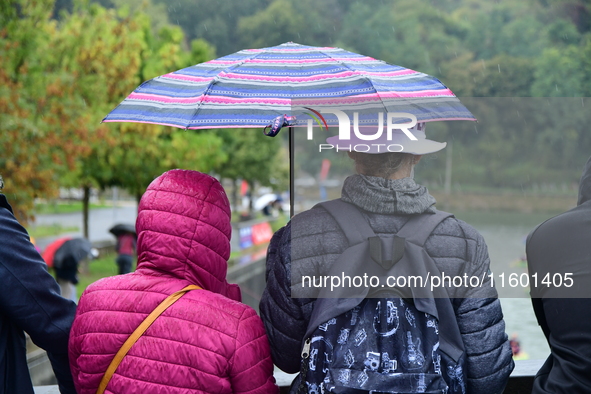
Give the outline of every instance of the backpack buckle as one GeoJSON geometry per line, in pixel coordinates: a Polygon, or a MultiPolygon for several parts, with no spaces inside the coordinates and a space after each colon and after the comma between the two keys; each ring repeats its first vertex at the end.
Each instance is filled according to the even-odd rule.
{"type": "Polygon", "coordinates": [[[405,247],[405,238],[394,235],[393,237],[383,238],[376,236],[370,237],[368,238],[371,258],[386,270],[391,269],[397,262],[401,260],[404,255],[405,247]],[[387,245],[391,245],[391,252],[390,254],[387,245]]]}

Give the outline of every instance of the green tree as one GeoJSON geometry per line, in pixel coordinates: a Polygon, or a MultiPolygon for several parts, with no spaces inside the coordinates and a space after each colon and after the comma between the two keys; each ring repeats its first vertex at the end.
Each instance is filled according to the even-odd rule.
{"type": "Polygon", "coordinates": [[[544,30],[544,12],[537,2],[532,0],[526,0],[519,2],[514,2],[507,0],[497,2],[466,1],[461,4],[465,5],[457,9],[453,14],[455,20],[462,20],[468,24],[467,34],[464,42],[468,49],[475,55],[475,59],[490,59],[500,54],[505,54],[518,57],[536,57],[548,43],[546,35],[541,34],[544,30]]]}
{"type": "Polygon", "coordinates": [[[217,54],[226,55],[242,49],[241,37],[237,27],[241,19],[249,16],[268,6],[271,0],[219,0],[215,1],[207,0],[178,0],[171,2],[164,0],[157,0],[158,3],[165,4],[171,23],[181,26],[189,41],[200,38],[214,44],[217,54]]]}
{"type": "MultiPolygon", "coordinates": [[[[112,123],[104,126],[109,129],[110,139],[94,145],[93,152],[83,163],[77,179],[89,179],[93,185],[103,189],[107,187],[118,186],[127,190],[139,199],[150,182],[166,170],[177,167],[197,169],[206,173],[214,166],[225,160],[225,156],[218,151],[222,141],[214,133],[200,132],[185,132],[169,127],[150,124],[126,123],[112,123]]],[[[109,103],[109,107],[104,109],[101,115],[104,116],[135,88],[138,83],[175,70],[208,60],[213,56],[213,50],[204,40],[193,40],[190,52],[183,49],[184,35],[181,29],[175,26],[163,26],[155,33],[149,17],[145,14],[137,13],[130,16],[138,25],[138,46],[131,51],[140,60],[127,80],[134,81],[134,86],[127,85],[127,90],[105,98],[109,103]]]]}
{"type": "Polygon", "coordinates": [[[98,184],[102,188],[117,186],[124,188],[137,198],[138,202],[146,188],[155,178],[167,170],[175,168],[192,169],[207,173],[211,171],[215,166],[220,166],[227,158],[221,151],[222,140],[212,131],[188,131],[153,125],[123,124],[114,131],[118,133],[117,142],[114,146],[108,149],[94,149],[92,159],[88,161],[89,170],[93,173],[98,184]]]}
{"type": "Polygon", "coordinates": [[[5,192],[10,193],[17,218],[25,222],[30,219],[35,197],[49,198],[57,195],[60,177],[76,168],[78,158],[90,153],[90,142],[94,136],[89,122],[90,118],[85,109],[85,104],[78,94],[77,88],[72,82],[74,77],[62,69],[49,66],[54,54],[53,40],[57,27],[56,23],[50,19],[54,1],[39,1],[33,2],[16,0],[3,3],[0,9],[1,26],[0,33],[0,123],[2,127],[0,142],[2,149],[0,156],[0,170],[6,182],[5,192]]]}
{"type": "Polygon", "coordinates": [[[278,45],[282,43],[291,41],[300,42],[305,32],[303,28],[305,21],[304,15],[297,13],[292,3],[286,0],[275,0],[265,9],[251,16],[241,18],[238,24],[238,31],[241,38],[240,42],[247,48],[258,48],[278,45]]]}
{"type": "Polygon", "coordinates": [[[489,60],[474,60],[472,54],[467,54],[446,63],[443,68],[444,77],[441,78],[443,83],[452,88],[455,94],[460,97],[525,97],[530,96],[530,91],[534,78],[533,74],[534,66],[530,59],[509,56],[504,54],[496,56],[489,60]]]}
{"type": "Polygon", "coordinates": [[[359,53],[365,54],[384,61],[437,76],[441,76],[441,70],[445,63],[463,54],[466,50],[461,44],[461,40],[465,33],[465,26],[439,10],[426,0],[413,1],[409,0],[403,0],[395,2],[386,2],[377,8],[369,6],[363,3],[357,3],[351,6],[350,11],[345,17],[339,41],[339,45],[359,53]]]}
{"type": "MultiPolygon", "coordinates": [[[[143,45],[143,19],[126,16],[123,12],[119,14],[114,10],[107,10],[96,4],[87,5],[83,2],[75,3],[74,11],[70,16],[64,15],[59,22],[54,23],[49,46],[53,49],[44,56],[44,68],[60,75],[67,79],[69,86],[72,90],[71,99],[75,104],[76,111],[86,116],[85,124],[89,131],[89,138],[81,141],[73,141],[78,147],[87,145],[88,149],[81,154],[74,156],[76,163],[75,170],[61,181],[69,186],[80,187],[84,190],[83,207],[83,234],[88,236],[88,213],[90,189],[97,186],[97,177],[91,170],[93,166],[88,163],[93,160],[92,150],[115,146],[117,141],[110,128],[99,122],[120,99],[138,84],[137,78],[141,64],[141,49],[143,45]]],[[[68,121],[75,124],[75,118],[68,121]]]]}
{"type": "Polygon", "coordinates": [[[223,178],[232,180],[234,187],[232,194],[233,206],[236,208],[238,180],[245,180],[251,185],[273,186],[280,190],[286,187],[285,179],[289,179],[289,164],[285,149],[282,148],[282,142],[280,138],[272,138],[264,136],[260,130],[250,129],[224,129],[216,131],[223,141],[223,150],[228,156],[227,162],[215,168],[215,172],[223,178]]]}
{"type": "Polygon", "coordinates": [[[582,42],[582,45],[570,45],[560,48],[547,48],[535,62],[534,81],[531,87],[531,92],[533,96],[545,97],[582,97],[591,95],[591,85],[588,78],[591,77],[591,61],[588,59],[591,54],[591,34],[587,34],[588,38],[582,42]]]}

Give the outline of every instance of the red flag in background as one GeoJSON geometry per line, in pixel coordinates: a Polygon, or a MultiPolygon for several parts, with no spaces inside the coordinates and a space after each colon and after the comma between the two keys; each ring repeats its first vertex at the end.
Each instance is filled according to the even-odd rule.
{"type": "Polygon", "coordinates": [[[248,183],[244,180],[242,180],[241,185],[240,194],[241,196],[245,196],[249,188],[249,187],[248,183]]]}
{"type": "Polygon", "coordinates": [[[331,163],[329,159],[323,159],[321,166],[320,174],[319,179],[321,182],[325,180],[327,180],[326,179],[328,175],[331,163]]]}

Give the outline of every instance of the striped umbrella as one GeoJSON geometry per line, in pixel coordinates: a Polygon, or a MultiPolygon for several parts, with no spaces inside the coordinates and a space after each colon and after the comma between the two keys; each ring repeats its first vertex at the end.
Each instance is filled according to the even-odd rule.
{"type": "Polygon", "coordinates": [[[435,77],[338,48],[305,46],[290,42],[278,46],[260,49],[249,49],[163,75],[143,83],[105,118],[103,122],[134,122],[167,125],[187,129],[265,127],[280,115],[294,116],[294,107],[348,105],[350,109],[369,106],[383,112],[402,112],[414,114],[422,122],[445,120],[475,120],[474,116],[466,109],[452,92],[435,77]]]}

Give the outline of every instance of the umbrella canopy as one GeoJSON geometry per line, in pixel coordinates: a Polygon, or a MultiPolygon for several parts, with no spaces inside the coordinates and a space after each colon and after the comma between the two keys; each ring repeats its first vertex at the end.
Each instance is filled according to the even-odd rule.
{"type": "Polygon", "coordinates": [[[63,237],[65,238],[60,238],[49,244],[45,249],[42,254],[42,256],[49,268],[54,266],[54,256],[57,250],[67,241],[71,239],[70,237],[63,237]]]}
{"type": "Polygon", "coordinates": [[[63,243],[57,250],[54,255],[53,262],[53,266],[56,268],[60,268],[64,260],[69,257],[72,257],[78,262],[82,261],[85,258],[89,257],[91,253],[92,245],[88,239],[79,237],[81,238],[73,238],[63,243]]]}
{"type": "Polygon", "coordinates": [[[274,47],[259,49],[249,49],[157,77],[142,84],[105,118],[103,122],[135,122],[161,124],[187,129],[246,127],[266,127],[277,117],[285,114],[292,115],[293,102],[297,100],[298,106],[323,104],[328,100],[347,98],[359,105],[378,104],[384,112],[402,112],[414,114],[419,122],[443,120],[475,120],[474,116],[466,109],[450,90],[437,79],[429,75],[338,48],[305,46],[290,42],[274,47]]]}
{"type": "Polygon", "coordinates": [[[136,234],[136,232],[135,225],[127,223],[121,224],[121,223],[113,226],[109,231],[111,233],[116,237],[125,233],[136,234]]]}

